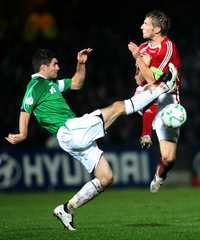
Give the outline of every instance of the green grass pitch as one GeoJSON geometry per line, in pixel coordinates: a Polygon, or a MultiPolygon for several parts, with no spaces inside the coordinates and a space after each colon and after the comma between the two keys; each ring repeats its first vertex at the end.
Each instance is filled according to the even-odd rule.
{"type": "Polygon", "coordinates": [[[88,204],[83,206],[76,211],[75,220],[77,231],[73,232],[66,231],[58,220],[52,214],[52,210],[59,204],[71,197],[73,193],[72,191],[62,192],[26,193],[22,193],[0,194],[0,240],[59,240],[63,239],[70,240],[89,240],[93,239],[104,240],[110,239],[115,240],[130,240],[134,239],[139,240],[200,240],[200,190],[196,188],[167,188],[163,186],[160,192],[152,194],[146,189],[137,190],[135,189],[112,189],[106,191],[88,204]]]}

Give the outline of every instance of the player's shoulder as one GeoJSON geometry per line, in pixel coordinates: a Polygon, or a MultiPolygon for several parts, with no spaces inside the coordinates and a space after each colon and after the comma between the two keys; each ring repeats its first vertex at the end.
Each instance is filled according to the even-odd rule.
{"type": "Polygon", "coordinates": [[[167,37],[163,40],[162,45],[162,49],[164,49],[168,52],[172,52],[174,54],[178,54],[178,50],[175,42],[169,38],[167,37]]]}
{"type": "Polygon", "coordinates": [[[34,90],[40,89],[41,88],[45,88],[48,84],[49,81],[46,79],[40,76],[36,76],[38,75],[34,76],[32,74],[32,77],[27,86],[27,88],[34,90]]]}
{"type": "Polygon", "coordinates": [[[48,79],[39,74],[33,74],[31,80],[31,81],[36,82],[39,84],[46,84],[50,81],[48,79]]]}
{"type": "Polygon", "coordinates": [[[161,44],[167,46],[168,47],[172,46],[170,47],[175,47],[176,46],[175,42],[170,39],[170,38],[166,36],[163,40],[161,44]]]}

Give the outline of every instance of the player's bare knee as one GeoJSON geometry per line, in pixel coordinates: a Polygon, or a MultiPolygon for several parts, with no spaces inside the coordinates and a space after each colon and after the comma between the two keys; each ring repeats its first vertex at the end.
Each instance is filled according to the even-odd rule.
{"type": "Polygon", "coordinates": [[[113,183],[113,175],[112,174],[108,174],[106,175],[102,177],[101,177],[100,181],[103,188],[105,188],[109,186],[113,183]]]}
{"type": "Polygon", "coordinates": [[[114,112],[118,112],[123,113],[125,109],[124,106],[124,102],[122,101],[117,101],[113,103],[112,106],[114,112]]]}

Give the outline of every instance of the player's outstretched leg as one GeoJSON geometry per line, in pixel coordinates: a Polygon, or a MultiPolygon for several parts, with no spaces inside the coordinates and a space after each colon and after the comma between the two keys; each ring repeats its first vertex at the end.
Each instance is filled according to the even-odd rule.
{"type": "Polygon", "coordinates": [[[105,125],[105,129],[109,128],[112,124],[119,116],[124,115],[128,115],[136,112],[142,109],[162,94],[168,92],[172,90],[176,84],[177,71],[173,64],[170,64],[171,78],[166,81],[167,82],[162,82],[158,85],[153,85],[148,89],[136,95],[135,95],[128,99],[123,101],[117,101],[115,102],[111,105],[105,108],[101,109],[100,109],[103,116],[104,123],[105,125]]]}
{"type": "Polygon", "coordinates": [[[158,85],[149,85],[148,89],[136,95],[135,95],[129,99],[124,101],[125,105],[125,111],[127,115],[131,114],[140,110],[144,107],[150,103],[163,93],[170,92],[174,91],[176,87],[177,70],[173,64],[171,62],[169,65],[169,70],[171,73],[171,78],[166,79],[166,82],[162,82],[158,85]]]}

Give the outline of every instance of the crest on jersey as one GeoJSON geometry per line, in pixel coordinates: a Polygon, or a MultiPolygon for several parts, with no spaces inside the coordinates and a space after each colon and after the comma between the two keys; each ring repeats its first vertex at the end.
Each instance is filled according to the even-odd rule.
{"type": "Polygon", "coordinates": [[[32,105],[33,103],[33,98],[32,97],[28,97],[29,98],[26,98],[25,102],[27,103],[25,104],[32,105]]]}
{"type": "Polygon", "coordinates": [[[52,86],[49,90],[51,94],[56,93],[56,89],[52,86]]]}

